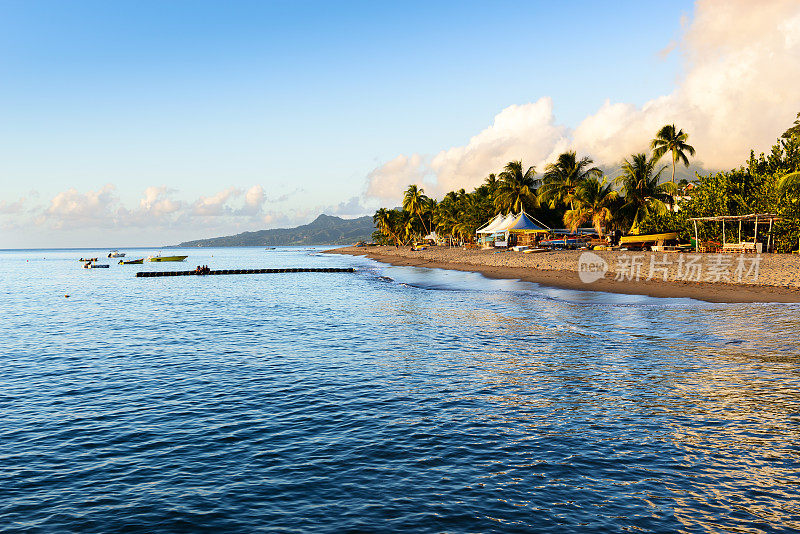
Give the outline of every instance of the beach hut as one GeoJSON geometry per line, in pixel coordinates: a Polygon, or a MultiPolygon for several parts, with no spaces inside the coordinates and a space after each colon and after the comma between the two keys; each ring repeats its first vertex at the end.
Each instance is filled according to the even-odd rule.
{"type": "Polygon", "coordinates": [[[690,218],[694,226],[695,241],[694,245],[697,252],[715,252],[720,251],[734,253],[761,253],[764,247],[758,238],[758,232],[759,222],[768,223],[766,250],[770,251],[774,245],[772,238],[773,223],[782,219],[775,213],[754,213],[745,215],[726,215],[722,216],[690,218]],[[713,243],[701,244],[698,233],[698,222],[722,222],[722,243],[713,243]],[[738,223],[738,236],[736,242],[728,243],[725,222],[732,223],[738,223]],[[754,223],[754,232],[752,240],[742,240],[742,222],[754,223]]]}

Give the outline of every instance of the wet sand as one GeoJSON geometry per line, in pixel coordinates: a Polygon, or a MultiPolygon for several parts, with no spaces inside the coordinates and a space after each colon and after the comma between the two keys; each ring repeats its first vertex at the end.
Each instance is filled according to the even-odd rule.
{"type": "MultiPolygon", "coordinates": [[[[644,252],[602,251],[594,252],[607,263],[608,269],[604,277],[586,284],[579,278],[578,267],[581,251],[562,251],[525,254],[516,252],[439,247],[433,247],[420,251],[412,251],[408,248],[376,246],[372,247],[344,247],[326,251],[332,253],[365,256],[388,264],[478,272],[490,278],[516,279],[564,289],[598,291],[672,298],[690,298],[710,302],[730,303],[765,302],[800,302],[800,256],[785,254],[765,254],[760,256],[758,276],[754,283],[752,273],[737,284],[733,272],[740,257],[736,255],[727,256],[732,262],[728,269],[730,281],[682,281],[677,270],[678,255],[644,252]],[[639,255],[642,266],[640,280],[632,279],[615,280],[617,270],[625,256],[639,255]],[[657,273],[653,279],[647,280],[651,260],[662,266],[665,258],[672,264],[657,273]],[[666,272],[667,282],[662,279],[666,272]]],[[[702,255],[701,261],[705,267],[712,260],[711,255],[702,255]]],[[[745,260],[749,264],[755,257],[746,255],[745,260]]]]}

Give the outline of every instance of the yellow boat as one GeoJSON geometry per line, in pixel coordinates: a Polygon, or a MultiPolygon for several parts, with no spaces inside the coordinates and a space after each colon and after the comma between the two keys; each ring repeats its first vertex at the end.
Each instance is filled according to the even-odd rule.
{"type": "Polygon", "coordinates": [[[620,239],[620,245],[647,244],[651,243],[655,244],[659,242],[675,240],[677,239],[677,233],[673,232],[666,233],[641,235],[631,235],[625,236],[620,239]]]}
{"type": "Polygon", "coordinates": [[[153,262],[180,262],[185,260],[189,256],[185,255],[165,256],[158,255],[156,256],[152,256],[148,258],[148,261],[153,262]]]}

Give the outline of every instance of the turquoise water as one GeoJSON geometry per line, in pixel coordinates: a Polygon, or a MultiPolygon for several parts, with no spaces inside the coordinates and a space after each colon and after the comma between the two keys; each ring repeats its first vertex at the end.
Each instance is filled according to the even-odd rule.
{"type": "Polygon", "coordinates": [[[800,307],[794,305],[730,305],[549,289],[515,281],[489,280],[476,274],[382,265],[369,260],[300,249],[187,249],[188,262],[84,270],[75,259],[108,251],[0,251],[0,530],[12,532],[283,532],[410,531],[425,532],[788,531],[800,529],[800,307]],[[136,270],[188,269],[199,263],[216,268],[295,267],[358,267],[356,274],[310,273],[242,276],[134,278],[136,270]]]}

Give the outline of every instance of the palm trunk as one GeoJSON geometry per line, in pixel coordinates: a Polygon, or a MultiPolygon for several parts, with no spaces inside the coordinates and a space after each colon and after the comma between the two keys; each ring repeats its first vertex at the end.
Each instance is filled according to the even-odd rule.
{"type": "Polygon", "coordinates": [[[421,213],[418,213],[418,217],[420,220],[423,227],[423,230],[427,232],[427,234],[430,234],[430,232],[426,227],[424,223],[424,221],[421,216],[421,213]]]}
{"type": "MultiPolygon", "coordinates": [[[[672,155],[672,176],[671,181],[674,187],[675,183],[675,174],[676,162],[675,153],[673,150],[672,155]]],[[[674,212],[674,197],[670,191],[670,212],[674,212]]]]}
{"type": "Polygon", "coordinates": [[[675,182],[675,173],[676,163],[676,159],[674,151],[673,150],[672,157],[672,178],[671,180],[674,185],[675,182]]]}

